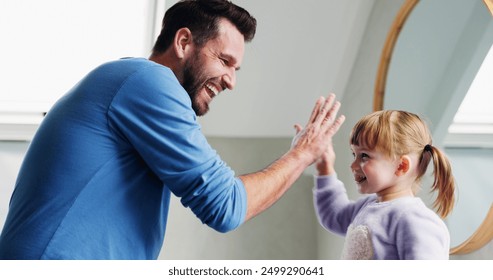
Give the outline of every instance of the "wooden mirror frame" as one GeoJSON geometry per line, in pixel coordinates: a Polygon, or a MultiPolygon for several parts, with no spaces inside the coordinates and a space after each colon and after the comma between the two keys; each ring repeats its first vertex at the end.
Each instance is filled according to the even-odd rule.
{"type": "MultiPolygon", "coordinates": [[[[377,76],[375,84],[374,95],[373,110],[376,111],[382,110],[383,108],[388,71],[394,48],[403,26],[414,8],[418,4],[419,0],[406,0],[398,12],[387,36],[381,55],[379,67],[377,72],[377,76]]],[[[483,247],[493,239],[493,204],[492,204],[483,222],[473,234],[469,238],[459,245],[450,249],[450,255],[463,254],[467,254],[475,251],[483,247]]],[[[483,0],[485,4],[492,14],[493,16],[493,0],[483,0]]]]}

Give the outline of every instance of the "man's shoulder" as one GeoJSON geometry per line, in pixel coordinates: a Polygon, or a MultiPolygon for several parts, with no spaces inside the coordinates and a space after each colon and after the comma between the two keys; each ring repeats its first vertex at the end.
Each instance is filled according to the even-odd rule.
{"type": "Polygon", "coordinates": [[[112,70],[117,70],[116,73],[124,73],[129,72],[131,73],[136,71],[151,70],[168,72],[171,76],[172,72],[169,68],[154,62],[145,58],[135,57],[125,57],[119,59],[107,62],[101,65],[96,69],[107,70],[105,71],[112,70]]]}

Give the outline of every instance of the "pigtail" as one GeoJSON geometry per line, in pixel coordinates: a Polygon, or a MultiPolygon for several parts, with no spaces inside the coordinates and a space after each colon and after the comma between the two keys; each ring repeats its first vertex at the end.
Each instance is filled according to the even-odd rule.
{"type": "Polygon", "coordinates": [[[423,152],[423,157],[426,157],[425,153],[429,153],[433,161],[434,169],[433,173],[434,177],[434,181],[430,191],[439,192],[433,204],[434,207],[439,215],[444,218],[451,212],[454,206],[455,198],[455,181],[452,172],[450,163],[448,159],[442,151],[436,147],[430,145],[426,145],[423,152]]]}

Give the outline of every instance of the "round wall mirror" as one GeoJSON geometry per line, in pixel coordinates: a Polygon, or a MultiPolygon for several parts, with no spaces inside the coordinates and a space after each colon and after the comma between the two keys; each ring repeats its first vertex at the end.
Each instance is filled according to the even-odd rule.
{"type": "MultiPolygon", "coordinates": [[[[483,138],[482,142],[476,141],[478,133],[461,133],[461,142],[453,141],[453,136],[449,129],[456,118],[456,114],[471,87],[476,76],[493,44],[493,17],[489,0],[482,1],[444,0],[406,0],[400,10],[388,35],[382,54],[375,85],[374,110],[389,109],[407,110],[419,114],[427,120],[434,137],[434,144],[445,150],[451,161],[457,184],[457,201],[453,212],[446,221],[451,233],[451,254],[464,254],[477,250],[493,239],[493,187],[488,173],[493,167],[493,131],[479,133],[483,138]]],[[[424,189],[420,192],[426,196],[430,193],[424,189]]],[[[431,202],[433,198],[425,198],[425,202],[431,202]]],[[[432,184],[425,181],[423,186],[432,184]]],[[[488,128],[493,127],[492,121],[488,128]]]]}

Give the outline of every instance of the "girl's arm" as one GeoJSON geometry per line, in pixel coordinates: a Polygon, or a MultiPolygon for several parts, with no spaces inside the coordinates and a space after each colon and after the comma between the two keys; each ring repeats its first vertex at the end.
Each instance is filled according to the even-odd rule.
{"type": "Polygon", "coordinates": [[[348,227],[352,222],[359,211],[368,201],[367,199],[360,199],[356,201],[349,200],[343,183],[337,178],[337,173],[332,175],[326,176],[318,176],[315,178],[316,184],[313,191],[315,211],[320,224],[325,228],[330,231],[337,234],[345,235],[348,227]]]}

